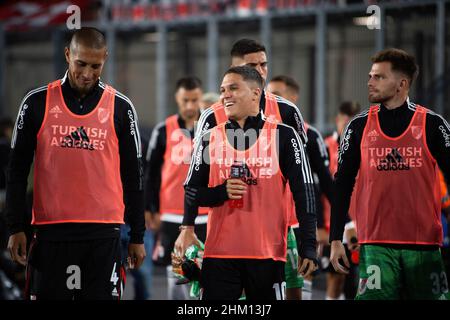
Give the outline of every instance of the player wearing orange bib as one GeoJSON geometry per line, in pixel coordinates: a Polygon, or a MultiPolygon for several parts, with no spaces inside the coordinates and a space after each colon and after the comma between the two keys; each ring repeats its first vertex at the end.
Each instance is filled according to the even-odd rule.
{"type": "MultiPolygon", "coordinates": [[[[194,204],[210,206],[208,229],[201,278],[204,299],[238,299],[244,289],[247,299],[284,299],[284,264],[286,260],[286,248],[287,228],[290,222],[290,218],[285,207],[285,202],[279,200],[286,197],[286,183],[290,185],[295,202],[296,214],[299,221],[302,244],[300,251],[301,258],[299,271],[304,275],[310,274],[315,268],[315,232],[316,224],[314,207],[307,204],[305,193],[305,184],[311,185],[313,181],[301,141],[293,128],[264,119],[258,106],[264,82],[258,72],[251,68],[244,66],[230,68],[225,74],[221,87],[221,100],[230,121],[206,132],[200,139],[193,156],[194,169],[190,171],[185,185],[198,189],[194,204]]],[[[185,212],[182,229],[175,248],[182,253],[196,239],[192,225],[195,213],[185,212]]]]}
{"type": "MultiPolygon", "coordinates": [[[[171,261],[171,253],[178,234],[178,228],[181,224],[184,210],[184,193],[183,184],[188,172],[193,146],[194,123],[200,117],[200,104],[202,95],[201,82],[197,77],[183,77],[177,81],[175,91],[175,98],[178,108],[178,114],[170,116],[163,122],[157,125],[152,134],[147,155],[148,169],[146,173],[146,218],[155,230],[159,230],[159,235],[153,258],[156,263],[167,267],[168,293],[168,299],[185,300],[189,298],[187,286],[175,286],[176,279],[173,275],[171,261]]],[[[196,222],[200,240],[204,241],[206,236],[207,209],[200,208],[200,214],[196,222]]]]}
{"type": "Polygon", "coordinates": [[[13,139],[11,160],[8,170],[7,213],[9,228],[11,233],[8,246],[13,259],[23,264],[27,263],[26,299],[119,299],[123,292],[124,276],[120,248],[120,226],[126,218],[131,227],[128,251],[131,264],[139,268],[145,256],[143,237],[145,231],[143,193],[142,189],[141,146],[135,110],[130,100],[110,86],[102,83],[99,79],[107,54],[105,39],[99,31],[93,28],[83,28],[75,32],[65,53],[69,68],[65,77],[29,93],[24,100],[18,116],[13,139]],[[34,190],[32,223],[36,232],[25,261],[27,240],[23,231],[25,227],[25,195],[28,173],[34,156],[34,190]]]}
{"type": "Polygon", "coordinates": [[[360,245],[360,278],[357,299],[447,299],[449,295],[447,281],[439,247],[442,242],[442,227],[440,219],[441,202],[438,172],[438,164],[446,177],[450,178],[450,127],[442,117],[423,107],[409,102],[408,92],[418,70],[413,57],[404,51],[397,49],[387,49],[376,54],[372,59],[373,65],[368,77],[369,102],[377,103],[351,121],[343,134],[340,149],[338,170],[336,176],[336,195],[331,218],[331,261],[337,271],[346,272],[339,259],[348,267],[348,261],[341,242],[345,216],[349,209],[350,197],[355,202],[356,224],[360,245]],[[356,189],[352,191],[357,173],[358,179],[356,189]]]}

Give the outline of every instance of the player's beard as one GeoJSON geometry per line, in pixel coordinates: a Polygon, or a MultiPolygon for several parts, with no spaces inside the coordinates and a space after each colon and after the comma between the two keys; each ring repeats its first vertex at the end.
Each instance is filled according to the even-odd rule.
{"type": "Polygon", "coordinates": [[[368,94],[368,98],[369,102],[373,103],[382,104],[387,101],[391,99],[394,96],[392,95],[383,95],[378,92],[374,92],[376,93],[370,93],[368,94]]]}

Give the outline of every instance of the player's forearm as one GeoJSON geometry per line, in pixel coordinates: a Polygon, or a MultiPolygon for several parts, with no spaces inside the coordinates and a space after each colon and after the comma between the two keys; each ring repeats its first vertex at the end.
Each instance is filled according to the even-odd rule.
{"type": "Polygon", "coordinates": [[[198,215],[198,206],[188,200],[185,195],[184,206],[184,214],[183,218],[182,225],[191,226],[195,225],[195,220],[198,215]]]}
{"type": "Polygon", "coordinates": [[[27,184],[25,179],[25,182],[20,182],[16,183],[10,182],[7,183],[6,196],[6,203],[5,214],[7,223],[8,231],[11,235],[18,232],[24,231],[26,223],[26,194],[27,184]]]}
{"type": "Polygon", "coordinates": [[[129,231],[130,239],[130,243],[142,244],[145,231],[144,203],[144,197],[142,191],[129,191],[124,194],[126,208],[125,211],[127,214],[127,221],[130,226],[130,233],[129,231]]]}
{"type": "Polygon", "coordinates": [[[139,244],[143,243],[143,238],[145,230],[144,206],[143,169],[141,159],[138,155],[137,150],[135,145],[128,144],[126,148],[122,142],[120,149],[120,168],[124,199],[126,219],[130,226],[130,243],[134,243],[139,244]]]}
{"type": "Polygon", "coordinates": [[[19,148],[11,150],[10,159],[6,174],[6,199],[5,197],[6,204],[5,213],[9,232],[13,234],[24,230],[25,226],[27,222],[26,215],[27,210],[26,205],[26,197],[28,181],[28,177],[33,156],[33,152],[20,152],[19,148]]]}
{"type": "Polygon", "coordinates": [[[299,253],[300,257],[305,258],[312,259],[310,260],[316,259],[316,222],[312,214],[312,216],[300,222],[299,223],[300,244],[299,253]]]}
{"type": "Polygon", "coordinates": [[[292,189],[292,184],[291,188],[294,198],[296,214],[299,224],[299,231],[301,247],[299,253],[302,258],[314,259],[316,256],[316,229],[317,221],[315,207],[314,185],[311,183],[305,183],[302,188],[296,188],[292,189]]]}
{"type": "Polygon", "coordinates": [[[302,185],[296,186],[290,185],[294,198],[296,214],[299,224],[299,230],[301,246],[300,251],[300,256],[303,258],[307,258],[314,259],[316,256],[316,228],[317,222],[315,201],[316,203],[314,184],[312,183],[305,183],[302,185]]]}
{"type": "Polygon", "coordinates": [[[316,214],[317,224],[317,228],[324,228],[325,226],[324,212],[324,208],[321,199],[321,195],[320,190],[317,190],[317,185],[316,188],[316,214]]]}
{"type": "Polygon", "coordinates": [[[221,184],[215,187],[200,187],[189,185],[185,185],[185,196],[189,201],[193,205],[207,207],[213,207],[222,205],[228,198],[226,187],[226,183],[221,184]]]}

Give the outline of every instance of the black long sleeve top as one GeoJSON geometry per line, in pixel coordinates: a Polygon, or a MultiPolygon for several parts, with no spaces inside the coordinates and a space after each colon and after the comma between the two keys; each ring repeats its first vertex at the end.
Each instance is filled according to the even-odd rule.
{"type": "MultiPolygon", "coordinates": [[[[304,258],[315,259],[316,235],[316,220],[314,192],[314,184],[309,164],[300,138],[294,129],[283,124],[278,124],[277,128],[278,140],[278,154],[280,169],[284,177],[288,180],[294,199],[297,217],[300,223],[299,233],[301,237],[300,255],[304,258]],[[296,141],[296,147],[291,141],[296,141]]],[[[198,140],[193,155],[190,173],[187,178],[185,186],[186,193],[185,197],[187,204],[183,221],[183,225],[194,225],[198,206],[221,206],[228,198],[225,183],[214,188],[208,188],[209,174],[210,169],[208,155],[204,150],[208,150],[210,132],[206,131],[198,140]]],[[[256,116],[247,118],[243,130],[239,126],[237,122],[231,120],[226,124],[227,134],[231,132],[236,135],[245,134],[250,128],[258,132],[263,126],[265,121],[260,113],[256,116]]],[[[236,142],[244,139],[229,139],[236,149],[247,149],[255,142],[245,138],[245,145],[240,145],[236,142]]]]}
{"type": "MultiPolygon", "coordinates": [[[[7,172],[6,213],[8,227],[11,234],[23,231],[28,223],[26,211],[26,200],[27,180],[33,160],[37,141],[37,134],[42,124],[44,116],[47,90],[47,85],[28,92],[22,101],[19,111],[11,145],[11,152],[7,172]]],[[[132,103],[127,97],[116,91],[114,110],[114,126],[119,143],[120,163],[120,171],[123,188],[125,209],[125,219],[131,225],[130,238],[130,243],[143,243],[143,236],[145,231],[144,214],[143,181],[143,173],[141,157],[141,145],[136,112],[132,103]]],[[[87,223],[61,223],[63,224],[41,225],[37,227],[37,234],[42,239],[61,241],[66,240],[82,240],[99,238],[114,237],[119,236],[119,225],[115,224],[87,223]]],[[[65,103],[72,112],[79,115],[87,114],[93,110],[101,98],[105,86],[100,80],[84,98],[79,99],[75,90],[71,88],[66,74],[62,80],[62,92],[65,103]]]]}
{"type": "MultiPolygon", "coordinates": [[[[342,135],[339,151],[338,171],[335,176],[335,196],[332,208],[331,220],[330,241],[337,240],[342,240],[343,233],[346,217],[348,211],[356,177],[359,170],[361,160],[360,147],[364,129],[366,125],[368,117],[368,109],[354,118],[349,124],[342,135]]],[[[429,150],[443,172],[447,182],[450,181],[450,127],[447,121],[437,114],[429,110],[426,116],[426,140],[429,150]]],[[[380,125],[383,132],[390,137],[398,137],[406,130],[410,122],[415,111],[415,105],[407,100],[400,107],[390,110],[381,104],[378,114],[380,125]]]]}
{"type": "MultiPolygon", "coordinates": [[[[274,96],[276,97],[282,122],[286,125],[294,128],[304,146],[308,140],[307,132],[305,132],[305,124],[302,116],[297,106],[289,101],[279,96],[274,96]]],[[[195,132],[195,138],[200,137],[203,133],[217,125],[213,110],[211,108],[204,111],[201,115],[197,124],[195,132]]],[[[261,96],[259,106],[261,111],[264,113],[266,105],[265,92],[263,92],[261,96]]],[[[313,197],[307,200],[310,203],[315,202],[314,206],[317,210],[315,194],[318,195],[317,191],[310,193],[306,193],[306,197],[313,197]]],[[[185,212],[191,212],[199,209],[198,208],[194,208],[189,205],[189,201],[185,201],[185,212]]],[[[313,131],[311,131],[310,135],[315,136],[313,131]]],[[[309,162],[308,155],[306,153],[307,162],[309,162]]],[[[325,183],[326,179],[321,179],[325,183]]],[[[327,189],[326,185],[324,188],[327,189]]]]}

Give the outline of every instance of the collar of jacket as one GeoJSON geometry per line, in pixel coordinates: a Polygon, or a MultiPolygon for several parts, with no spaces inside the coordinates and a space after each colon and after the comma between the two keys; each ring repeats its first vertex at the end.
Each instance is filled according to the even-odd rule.
{"type": "MultiPolygon", "coordinates": [[[[255,116],[248,116],[245,121],[243,131],[244,129],[244,132],[250,129],[262,129],[264,123],[261,112],[260,112],[255,116]]],[[[230,119],[226,125],[226,129],[234,129],[234,130],[238,129],[242,129],[238,123],[237,121],[233,120],[230,119]]]]}

